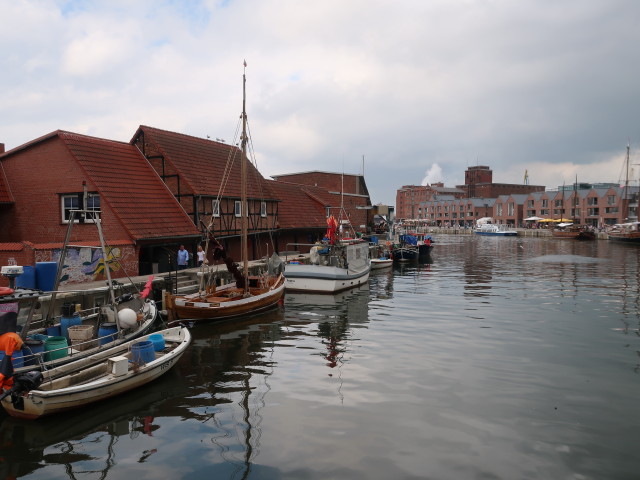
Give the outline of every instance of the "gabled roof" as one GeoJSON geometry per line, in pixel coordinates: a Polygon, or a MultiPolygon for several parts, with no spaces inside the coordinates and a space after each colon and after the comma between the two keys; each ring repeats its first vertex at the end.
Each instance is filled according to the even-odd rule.
{"type": "Polygon", "coordinates": [[[320,187],[331,192],[343,192],[346,194],[354,194],[358,191],[357,195],[369,196],[368,190],[363,175],[342,173],[323,171],[308,171],[304,172],[289,173],[277,175],[271,175],[271,177],[279,181],[284,181],[294,183],[320,187]]]}
{"type": "Polygon", "coordinates": [[[90,137],[63,131],[56,133],[96,187],[102,201],[109,205],[134,240],[195,236],[200,234],[184,210],[166,187],[155,171],[134,145],[127,143],[90,137]]]}
{"type": "MultiPolygon", "coordinates": [[[[169,163],[181,177],[181,182],[185,182],[194,195],[217,196],[226,167],[230,165],[231,170],[226,184],[221,194],[222,197],[241,198],[241,151],[238,147],[219,142],[141,125],[131,141],[134,144],[140,135],[144,135],[144,150],[145,155],[154,154],[159,154],[163,156],[165,161],[169,163]]],[[[277,199],[270,190],[266,181],[252,163],[248,161],[247,176],[247,193],[249,198],[268,200],[277,199]]]]}
{"type": "Polygon", "coordinates": [[[281,200],[278,206],[278,221],[280,228],[284,229],[299,228],[321,228],[326,227],[326,212],[325,207],[330,205],[320,198],[328,194],[317,188],[305,186],[279,181],[268,180],[269,186],[281,200]]]}

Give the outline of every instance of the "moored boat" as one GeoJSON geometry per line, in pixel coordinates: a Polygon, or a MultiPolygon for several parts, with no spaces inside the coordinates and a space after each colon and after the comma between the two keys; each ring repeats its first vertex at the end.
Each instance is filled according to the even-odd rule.
{"type": "Polygon", "coordinates": [[[361,240],[355,239],[345,240],[330,243],[312,246],[309,264],[297,263],[287,263],[284,274],[286,290],[322,293],[335,293],[352,288],[367,282],[369,277],[371,267],[368,252],[368,244],[361,240]]]}
{"type": "Polygon", "coordinates": [[[476,227],[474,233],[478,235],[491,236],[498,236],[502,237],[507,236],[517,236],[516,230],[512,229],[506,225],[500,224],[486,223],[476,227]]]}
{"type": "Polygon", "coordinates": [[[371,270],[376,270],[381,269],[388,268],[393,266],[393,259],[391,258],[373,258],[370,260],[371,266],[371,270]]]}
{"type": "MultiPolygon", "coordinates": [[[[208,276],[210,281],[195,293],[186,295],[166,293],[163,300],[171,325],[187,320],[191,322],[223,320],[255,313],[277,306],[284,293],[285,279],[280,269],[281,263],[278,256],[274,254],[270,260],[270,270],[259,276],[248,276],[248,226],[247,215],[242,215],[240,232],[243,272],[239,271],[233,260],[227,254],[224,248],[211,233],[214,217],[213,213],[206,231],[209,233],[205,252],[208,252],[209,242],[213,245],[213,258],[224,262],[228,270],[235,277],[235,282],[218,288],[212,275],[208,276]]],[[[241,198],[240,205],[247,205],[247,144],[248,140],[246,114],[246,76],[243,72],[243,98],[241,146],[241,198]]],[[[224,179],[223,184],[229,179],[224,179]]]]}
{"type": "Polygon", "coordinates": [[[595,239],[595,233],[587,229],[586,227],[564,222],[565,223],[559,223],[556,228],[551,230],[552,236],[558,238],[570,239],[585,240],[591,240],[595,239]]]}
{"type": "Polygon", "coordinates": [[[640,244],[640,222],[631,222],[627,223],[614,225],[612,229],[607,232],[609,240],[622,243],[636,243],[640,244]]]}
{"type": "Polygon", "coordinates": [[[85,358],[41,372],[31,371],[14,375],[13,387],[3,393],[2,405],[10,415],[21,418],[34,419],[82,407],[137,388],[159,377],[175,365],[191,342],[191,335],[186,327],[172,327],[102,351],[94,356],[85,358]]]}

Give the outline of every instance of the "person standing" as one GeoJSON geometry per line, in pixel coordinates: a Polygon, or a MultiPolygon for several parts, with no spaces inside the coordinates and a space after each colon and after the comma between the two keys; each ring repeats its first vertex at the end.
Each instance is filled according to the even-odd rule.
{"type": "Polygon", "coordinates": [[[197,250],[197,266],[199,267],[203,265],[205,257],[205,253],[201,245],[198,245],[197,250]]]}
{"type": "Polygon", "coordinates": [[[182,270],[187,268],[188,265],[189,255],[188,251],[185,249],[184,245],[180,245],[180,247],[178,251],[177,258],[178,270],[182,270]]]}

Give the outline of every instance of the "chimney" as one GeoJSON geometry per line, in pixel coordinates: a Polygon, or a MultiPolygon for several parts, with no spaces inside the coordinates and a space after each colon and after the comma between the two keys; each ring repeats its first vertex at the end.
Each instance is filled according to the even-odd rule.
{"type": "Polygon", "coordinates": [[[5,152],[5,147],[4,143],[0,143],[0,154],[6,153],[5,152]]]}

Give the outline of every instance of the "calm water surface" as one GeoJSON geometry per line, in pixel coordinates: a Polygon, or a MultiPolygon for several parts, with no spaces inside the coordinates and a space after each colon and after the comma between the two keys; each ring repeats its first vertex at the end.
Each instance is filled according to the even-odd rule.
{"type": "Polygon", "coordinates": [[[441,235],[429,262],[397,266],[383,273],[374,272],[367,287],[336,296],[287,295],[284,308],[231,325],[210,325],[193,328],[194,342],[177,367],[153,384],[112,401],[46,421],[24,422],[0,416],[0,472],[4,478],[53,479],[197,479],[634,479],[640,477],[640,318],[639,307],[640,249],[634,246],[537,238],[501,238],[441,235]]]}

